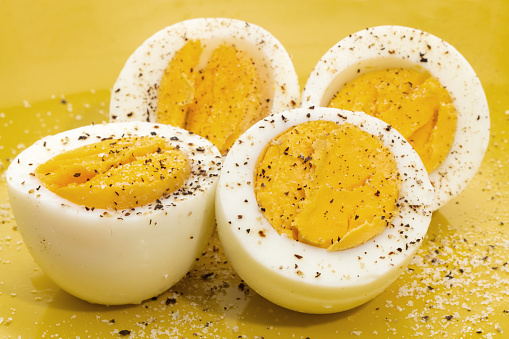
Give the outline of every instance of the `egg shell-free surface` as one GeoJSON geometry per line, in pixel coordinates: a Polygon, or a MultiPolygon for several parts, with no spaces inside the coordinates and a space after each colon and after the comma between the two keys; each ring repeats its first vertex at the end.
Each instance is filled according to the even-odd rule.
{"type": "Polygon", "coordinates": [[[80,298],[91,302],[112,305],[116,304],[139,303],[168,289],[187,273],[210,237],[214,226],[214,195],[222,159],[217,149],[209,142],[198,136],[174,127],[140,122],[94,125],[75,129],[41,139],[21,153],[12,163],[6,172],[10,201],[23,241],[44,272],[63,289],[80,298]],[[153,134],[165,137],[168,143],[180,149],[188,158],[191,168],[191,175],[182,188],[159,201],[131,209],[114,211],[99,209],[92,210],[70,202],[46,189],[32,173],[39,164],[62,152],[96,142],[109,137],[119,138],[126,135],[149,136],[153,134]]]}
{"type": "Polygon", "coordinates": [[[488,145],[490,133],[490,115],[486,97],[479,78],[468,62],[455,48],[445,41],[429,33],[413,28],[398,26],[378,26],[365,29],[345,37],[328,50],[318,62],[307,80],[302,97],[302,107],[317,106],[327,106],[333,97],[346,83],[367,72],[391,68],[407,68],[429,72],[433,76],[448,90],[458,113],[457,126],[453,144],[445,161],[429,175],[435,190],[435,199],[433,210],[438,209],[463,190],[474,175],[481,163],[488,145]]]}
{"type": "Polygon", "coordinates": [[[61,0],[31,2],[15,0],[0,1],[1,26],[6,34],[0,34],[0,71],[2,75],[0,105],[0,159],[4,165],[0,179],[0,319],[0,337],[43,338],[214,338],[351,338],[371,339],[392,338],[482,338],[505,339],[509,330],[509,315],[507,306],[509,267],[503,265],[509,257],[509,155],[508,121],[509,97],[509,43],[509,3],[504,0],[483,1],[443,0],[416,1],[342,0],[305,1],[301,0],[187,1],[174,0],[147,2],[124,0],[74,2],[61,0]],[[390,24],[420,28],[448,41],[464,55],[478,74],[487,95],[492,121],[491,141],[481,167],[464,191],[434,214],[424,242],[410,265],[391,286],[370,302],[349,311],[326,315],[301,314],[276,306],[245,286],[230,265],[215,234],[189,274],[155,300],[148,300],[139,305],[109,306],[90,304],[70,295],[54,284],[33,260],[22,241],[10,208],[4,174],[9,162],[25,147],[46,135],[109,119],[110,90],[127,58],[148,36],[171,24],[194,17],[233,17],[260,25],[277,37],[291,55],[303,89],[307,77],[322,55],[340,39],[367,27],[390,24]],[[129,330],[131,335],[120,336],[118,332],[129,330]]]}
{"type": "Polygon", "coordinates": [[[259,71],[262,88],[259,89],[264,97],[268,97],[269,101],[261,104],[268,107],[267,112],[272,113],[297,107],[300,102],[300,89],[298,79],[290,57],[281,43],[273,36],[261,27],[244,21],[225,18],[199,18],[180,22],[165,28],[156,33],[139,46],[129,58],[121,71],[113,88],[110,106],[110,115],[111,121],[128,121],[132,120],[157,122],[156,112],[158,97],[159,84],[166,68],[176,53],[190,40],[200,40],[204,48],[198,67],[204,67],[213,51],[222,44],[232,45],[244,52],[253,59],[255,67],[259,71]]]}
{"type": "Polygon", "coordinates": [[[331,313],[353,308],[375,297],[392,283],[411,260],[419,247],[431,220],[431,206],[434,194],[433,189],[420,159],[405,139],[397,132],[381,121],[361,113],[321,107],[314,109],[297,109],[269,116],[253,126],[242,135],[226,157],[216,195],[216,217],[219,236],[226,253],[238,274],[256,291],[276,304],[297,311],[309,313],[331,313]],[[379,137],[395,156],[402,181],[398,201],[399,213],[385,231],[363,244],[347,250],[332,252],[295,241],[279,234],[263,216],[256,201],[253,184],[256,163],[260,154],[271,140],[293,126],[311,120],[329,120],[340,124],[348,122],[360,127],[364,131],[379,137]]]}

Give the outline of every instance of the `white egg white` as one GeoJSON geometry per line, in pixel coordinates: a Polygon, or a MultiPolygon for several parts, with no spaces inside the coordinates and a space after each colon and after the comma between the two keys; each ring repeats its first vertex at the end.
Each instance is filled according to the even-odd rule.
{"type": "Polygon", "coordinates": [[[467,60],[450,44],[431,34],[417,29],[398,26],[379,26],[366,29],[348,36],[329,49],[319,61],[308,78],[302,97],[302,107],[327,106],[332,98],[346,83],[367,72],[391,68],[406,68],[426,71],[438,79],[449,92],[458,112],[457,127],[453,144],[444,162],[435,170],[428,175],[435,189],[434,211],[459,194],[464,189],[479,167],[488,146],[490,131],[490,117],[486,97],[479,79],[467,60]]]}
{"type": "Polygon", "coordinates": [[[272,302],[289,309],[307,313],[331,313],[353,308],[375,297],[391,284],[413,257],[420,245],[429,226],[434,193],[422,161],[410,145],[400,134],[383,122],[365,114],[323,107],[314,109],[297,109],[269,116],[253,126],[241,136],[226,157],[216,193],[216,218],[219,236],[229,260],[242,279],[258,293],[272,302]],[[359,126],[363,130],[379,137],[395,156],[402,181],[398,202],[400,206],[399,214],[382,233],[363,244],[347,250],[332,252],[293,240],[283,235],[279,235],[262,214],[255,198],[254,187],[255,166],[259,156],[270,140],[293,126],[312,120],[324,120],[333,121],[340,125],[346,122],[359,126]]]}
{"type": "Polygon", "coordinates": [[[261,89],[262,95],[266,99],[263,104],[267,106],[267,112],[272,113],[297,107],[300,102],[300,90],[297,76],[290,57],[281,43],[272,35],[261,27],[241,20],[222,18],[199,18],[180,22],[165,28],[156,33],[139,46],[129,58],[121,71],[112,91],[110,107],[110,121],[126,121],[133,120],[157,122],[156,114],[159,84],[166,68],[176,53],[190,40],[200,40],[204,49],[199,65],[204,66],[215,49],[223,44],[232,45],[245,52],[252,58],[259,73],[263,85],[261,89]]]}
{"type": "Polygon", "coordinates": [[[64,290],[88,302],[112,305],[117,304],[139,303],[168,289],[188,272],[211,235],[214,225],[214,196],[222,160],[219,151],[208,141],[196,135],[175,127],[142,122],[128,122],[126,123],[93,125],[75,129],[41,139],[18,155],[7,169],[6,174],[10,203],[24,242],[35,260],[47,275],[64,290]],[[166,138],[167,142],[181,150],[188,158],[192,172],[184,186],[167,197],[141,207],[116,211],[101,209],[92,209],[72,203],[45,188],[33,173],[38,166],[59,153],[99,141],[104,138],[119,138],[125,136],[145,136],[156,135],[166,138]]]}

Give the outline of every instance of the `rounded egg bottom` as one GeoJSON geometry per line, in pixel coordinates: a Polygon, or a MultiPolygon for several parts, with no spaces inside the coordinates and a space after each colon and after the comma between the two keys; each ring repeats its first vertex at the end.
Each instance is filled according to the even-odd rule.
{"type": "Polygon", "coordinates": [[[353,308],[373,298],[390,285],[407,265],[419,247],[431,219],[431,205],[433,201],[433,190],[422,162],[412,148],[400,134],[378,119],[363,114],[328,108],[298,109],[269,116],[252,127],[240,138],[226,157],[216,195],[216,216],[219,238],[233,266],[243,280],[261,295],[280,306],[304,313],[331,313],[353,308]],[[333,252],[298,242],[278,233],[263,216],[256,201],[253,186],[254,167],[260,154],[270,140],[293,126],[311,120],[328,120],[341,124],[347,121],[380,138],[396,157],[398,170],[404,176],[398,200],[400,213],[382,233],[363,244],[347,250],[333,252]]]}
{"type": "Polygon", "coordinates": [[[64,290],[89,302],[109,305],[128,304],[138,304],[167,290],[187,273],[206,244],[214,228],[214,195],[222,160],[217,148],[203,138],[180,129],[169,126],[139,122],[87,126],[42,139],[21,153],[12,163],[6,173],[10,201],[16,221],[24,242],[33,257],[47,275],[64,290]],[[93,209],[71,203],[43,187],[33,173],[38,164],[43,163],[56,154],[107,138],[126,135],[159,135],[186,154],[190,163],[192,173],[183,187],[166,197],[136,208],[113,211],[102,209],[93,209]]]}

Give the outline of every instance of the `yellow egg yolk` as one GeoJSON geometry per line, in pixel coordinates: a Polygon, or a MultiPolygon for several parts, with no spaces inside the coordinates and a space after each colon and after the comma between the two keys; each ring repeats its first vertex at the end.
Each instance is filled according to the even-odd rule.
{"type": "Polygon", "coordinates": [[[407,69],[390,69],[367,73],[348,83],[336,94],[329,104],[330,107],[340,108],[355,111],[361,111],[378,118],[389,124],[402,134],[412,145],[419,155],[429,173],[436,169],[445,159],[453,142],[457,123],[457,112],[447,90],[441,85],[437,79],[423,73],[407,69]]]}
{"type": "Polygon", "coordinates": [[[171,146],[163,138],[155,137],[133,137],[117,139],[108,139],[59,154],[37,167],[35,174],[46,188],[58,195],[74,203],[93,209],[98,208],[112,210],[116,210],[133,208],[153,202],[160,198],[168,195],[182,186],[189,176],[191,171],[186,155],[171,146]]]}
{"type": "Polygon", "coordinates": [[[393,154],[378,138],[351,124],[338,125],[329,121],[311,121],[293,127],[271,141],[259,157],[255,171],[255,193],[257,201],[263,214],[279,234],[285,234],[298,241],[330,250],[340,250],[350,248],[363,243],[383,231],[398,212],[397,203],[399,195],[400,179],[393,154]]]}
{"type": "Polygon", "coordinates": [[[199,40],[192,40],[185,45],[173,57],[165,71],[160,84],[157,111],[157,122],[169,124],[186,129],[208,139],[218,148],[221,153],[225,154],[239,136],[252,125],[267,114],[261,102],[260,78],[253,61],[243,52],[232,46],[222,45],[214,50],[207,65],[202,69],[197,69],[203,49],[199,40]]]}

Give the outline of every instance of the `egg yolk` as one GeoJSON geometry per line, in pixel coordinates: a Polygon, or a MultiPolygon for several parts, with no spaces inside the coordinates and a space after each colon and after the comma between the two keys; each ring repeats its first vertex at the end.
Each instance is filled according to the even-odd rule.
{"type": "Polygon", "coordinates": [[[157,108],[157,122],[169,124],[186,129],[208,139],[218,148],[221,153],[225,154],[239,136],[252,125],[266,115],[267,111],[261,103],[260,78],[253,61],[244,52],[237,49],[233,46],[222,45],[213,51],[209,61],[203,69],[197,69],[203,49],[199,40],[194,40],[189,42],[178,51],[170,62],[164,73],[160,84],[157,108]]]}
{"type": "Polygon", "coordinates": [[[436,169],[444,161],[453,143],[457,122],[457,112],[445,87],[441,85],[437,79],[423,73],[407,69],[390,69],[367,73],[348,83],[336,94],[329,104],[330,107],[340,108],[355,111],[361,111],[378,118],[389,124],[402,134],[411,144],[419,155],[429,173],[436,169]]]}
{"type": "Polygon", "coordinates": [[[399,193],[400,179],[393,154],[378,138],[348,123],[341,125],[328,121],[311,121],[293,127],[271,141],[259,157],[255,171],[255,196],[262,212],[269,222],[278,232],[298,241],[330,250],[340,250],[350,248],[363,243],[384,230],[398,212],[397,204],[399,193]]]}
{"type": "Polygon", "coordinates": [[[162,137],[132,137],[117,139],[108,139],[59,154],[36,168],[35,175],[50,191],[72,202],[92,209],[97,208],[112,210],[129,209],[156,201],[160,198],[168,195],[181,187],[189,176],[191,171],[189,163],[185,154],[169,145],[162,137]]]}

